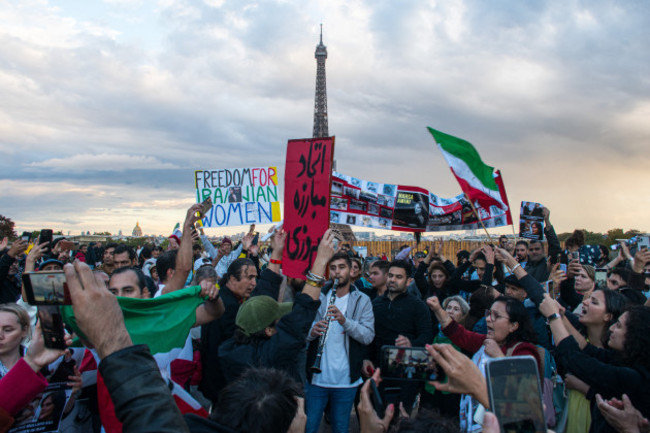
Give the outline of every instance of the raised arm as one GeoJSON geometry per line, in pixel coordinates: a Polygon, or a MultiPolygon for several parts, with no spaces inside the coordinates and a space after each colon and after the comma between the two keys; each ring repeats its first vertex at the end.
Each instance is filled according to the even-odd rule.
{"type": "Polygon", "coordinates": [[[550,220],[550,210],[544,206],[543,210],[542,210],[545,222],[544,228],[544,232],[546,236],[548,244],[548,255],[551,262],[554,262],[558,254],[561,254],[562,250],[561,245],[558,239],[552,224],[550,220]]]}
{"type": "Polygon", "coordinates": [[[192,228],[194,223],[200,218],[196,215],[202,205],[197,203],[193,205],[188,209],[184,223],[182,236],[176,259],[175,271],[173,275],[169,280],[163,289],[162,294],[169,293],[183,288],[189,274],[192,270],[193,265],[192,260],[192,228]]]}
{"type": "Polygon", "coordinates": [[[338,249],[334,249],[334,234],[329,228],[323,236],[319,245],[318,248],[316,257],[312,265],[311,271],[307,276],[307,280],[302,292],[303,293],[309,296],[314,300],[319,300],[322,286],[325,280],[324,276],[326,271],[327,265],[338,249]]]}

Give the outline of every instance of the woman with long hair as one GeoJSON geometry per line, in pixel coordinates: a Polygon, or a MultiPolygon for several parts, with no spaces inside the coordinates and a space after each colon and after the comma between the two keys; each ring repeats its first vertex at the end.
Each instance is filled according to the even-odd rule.
{"type": "MultiPolygon", "coordinates": [[[[605,399],[616,398],[621,399],[623,394],[627,395],[632,403],[645,418],[650,417],[650,354],[650,307],[640,306],[629,306],[615,323],[609,327],[609,335],[607,341],[608,349],[597,348],[593,345],[586,345],[583,349],[567,329],[561,317],[561,305],[546,295],[539,307],[540,312],[548,318],[556,346],[556,361],[588,386],[590,394],[599,394],[605,399]]],[[[612,432],[616,431],[605,419],[594,404],[591,411],[592,421],[589,432],[612,432]]]]}
{"type": "MultiPolygon", "coordinates": [[[[582,309],[578,320],[582,328],[582,333],[572,326],[571,322],[567,319],[566,314],[561,315],[565,327],[578,343],[579,347],[583,349],[589,344],[598,348],[605,348],[609,337],[609,329],[618,319],[627,305],[627,299],[619,293],[614,291],[598,288],[593,291],[582,303],[582,309]]],[[[589,390],[589,386],[569,372],[565,377],[565,383],[568,390],[568,405],[567,409],[568,415],[565,433],[578,433],[588,431],[591,423],[591,407],[590,402],[586,397],[589,390]]]]}
{"type": "MultiPolygon", "coordinates": [[[[534,356],[539,369],[542,365],[538,351],[535,345],[536,335],[528,312],[521,302],[515,299],[502,296],[498,296],[485,313],[487,324],[487,335],[476,333],[468,330],[454,320],[442,307],[436,297],[427,298],[427,303],[438,319],[443,333],[457,346],[462,350],[473,355],[472,359],[482,372],[485,373],[485,365],[490,358],[527,355],[534,356]]],[[[481,429],[481,425],[472,420],[478,403],[468,396],[462,396],[461,400],[460,413],[460,426],[462,431],[476,431],[481,429]]]]}

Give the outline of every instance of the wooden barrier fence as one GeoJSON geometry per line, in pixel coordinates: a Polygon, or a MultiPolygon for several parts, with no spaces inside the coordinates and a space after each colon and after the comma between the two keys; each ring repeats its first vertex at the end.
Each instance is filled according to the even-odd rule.
{"type": "MultiPolygon", "coordinates": [[[[356,241],[349,244],[355,246],[365,246],[368,250],[368,256],[380,256],[385,253],[390,260],[399,252],[401,247],[405,245],[413,247],[412,254],[417,251],[430,250],[433,246],[433,242],[421,242],[418,246],[415,241],[397,241],[356,241]]],[[[471,251],[483,245],[483,242],[473,241],[464,241],[448,240],[443,242],[442,253],[445,257],[455,263],[456,261],[456,253],[461,250],[471,251]]]]}

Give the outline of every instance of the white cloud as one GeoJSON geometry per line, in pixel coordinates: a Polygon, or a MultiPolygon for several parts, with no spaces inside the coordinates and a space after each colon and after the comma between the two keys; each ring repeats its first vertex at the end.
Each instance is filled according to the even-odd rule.
{"type": "Polygon", "coordinates": [[[54,158],[38,162],[32,162],[26,166],[33,169],[51,169],[58,172],[71,173],[110,171],[120,172],[128,170],[149,170],[170,169],[179,168],[171,163],[163,162],[156,158],[151,156],[139,155],[127,155],[102,153],[100,154],[84,154],[76,155],[66,158],[54,158]]]}

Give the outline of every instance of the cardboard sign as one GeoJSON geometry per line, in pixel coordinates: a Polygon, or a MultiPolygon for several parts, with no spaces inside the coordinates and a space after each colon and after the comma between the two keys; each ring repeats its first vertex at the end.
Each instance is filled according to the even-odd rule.
{"type": "Polygon", "coordinates": [[[519,237],[535,240],[543,240],[544,236],[544,226],[543,205],[539,203],[524,201],[522,201],[520,211],[520,228],[519,237]]]}
{"type": "Polygon", "coordinates": [[[284,214],[284,229],[287,233],[287,239],[283,255],[283,274],[289,277],[304,279],[306,272],[310,269],[317,252],[318,246],[324,233],[329,227],[328,209],[330,208],[330,188],[332,173],[332,162],[334,151],[334,137],[313,139],[293,140],[288,141],[285,174],[284,214]]]}
{"type": "Polygon", "coordinates": [[[276,167],[255,167],[251,168],[217,169],[213,170],[196,170],[194,174],[197,199],[197,203],[202,203],[208,196],[212,198],[213,206],[206,214],[202,221],[203,227],[218,227],[268,223],[281,221],[280,206],[278,199],[278,184],[276,167]]]}
{"type": "MultiPolygon", "coordinates": [[[[480,228],[479,222],[470,205],[463,194],[451,199],[441,198],[421,187],[379,183],[362,180],[357,178],[334,172],[332,182],[330,208],[330,223],[354,225],[364,227],[413,232],[459,230],[467,230],[480,228]]],[[[476,204],[479,215],[486,227],[497,227],[509,224],[506,212],[495,206],[485,209],[476,204]]]]}

